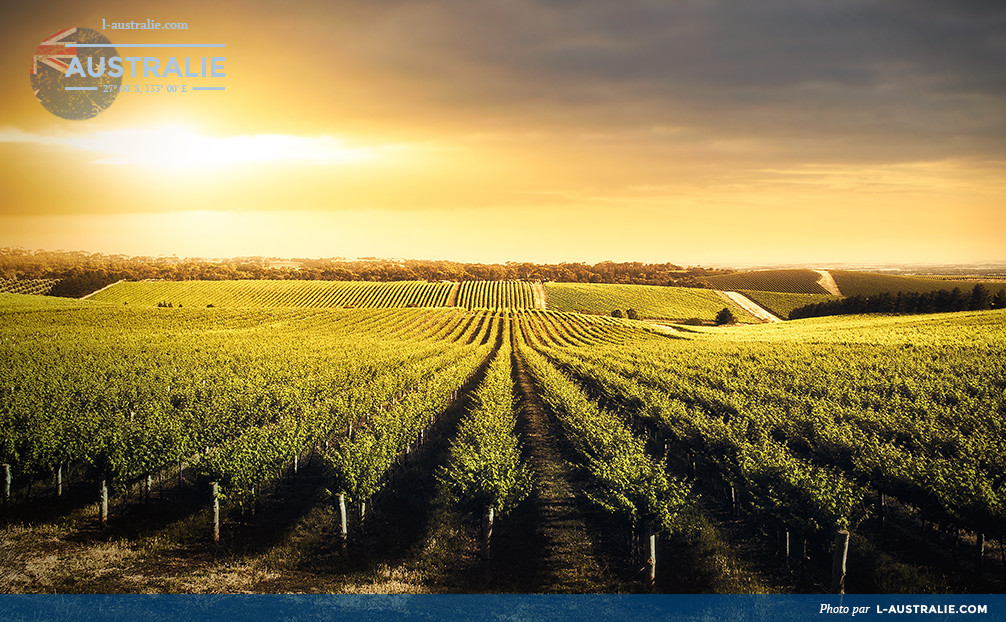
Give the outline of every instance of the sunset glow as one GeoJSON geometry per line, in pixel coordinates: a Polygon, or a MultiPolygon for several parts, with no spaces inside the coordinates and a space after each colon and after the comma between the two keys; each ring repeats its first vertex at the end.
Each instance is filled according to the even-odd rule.
{"type": "Polygon", "coordinates": [[[0,131],[0,142],[35,144],[79,153],[92,158],[89,164],[124,165],[139,165],[148,167],[155,171],[172,171],[176,169],[199,169],[269,163],[294,162],[321,164],[343,164],[365,162],[375,158],[377,150],[368,148],[352,148],[344,146],[338,139],[329,136],[309,137],[274,134],[223,136],[206,136],[183,126],[163,126],[148,128],[132,128],[83,134],[51,135],[31,134],[16,130],[0,131]]]}
{"type": "Polygon", "coordinates": [[[140,92],[122,92],[108,109],[88,121],[59,120],[34,101],[26,75],[32,51],[48,34],[72,24],[92,28],[139,19],[132,3],[55,3],[43,9],[9,8],[2,23],[0,82],[6,95],[0,103],[0,245],[168,255],[400,256],[478,261],[632,260],[689,263],[950,262],[1002,260],[1006,221],[1005,98],[999,85],[1006,49],[992,33],[1005,19],[1001,11],[940,4],[917,9],[880,1],[830,7],[780,0],[748,6],[588,2],[563,9],[530,0],[512,3],[316,3],[295,8],[253,1],[240,14],[158,1],[143,8],[154,19],[188,24],[178,32],[103,31],[114,43],[217,42],[226,44],[226,78],[192,78],[192,85],[220,85],[225,91],[145,92],[168,78],[123,78],[140,92]],[[223,214],[204,226],[216,235],[177,233],[193,229],[189,212],[223,214]],[[298,41],[323,43],[325,53],[313,59],[298,41]]]}

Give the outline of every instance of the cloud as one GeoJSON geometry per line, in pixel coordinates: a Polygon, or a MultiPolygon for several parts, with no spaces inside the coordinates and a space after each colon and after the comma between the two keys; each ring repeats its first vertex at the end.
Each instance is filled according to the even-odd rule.
{"type": "Polygon", "coordinates": [[[564,125],[617,131],[648,124],[683,126],[728,140],[762,137],[815,142],[803,146],[816,157],[843,160],[863,158],[886,161],[991,155],[1002,152],[1006,135],[1006,7],[1003,3],[878,0],[828,2],[804,0],[708,1],[607,0],[561,1],[507,0],[474,3],[446,0],[437,2],[381,4],[354,14],[358,21],[338,36],[361,60],[420,84],[422,98],[464,117],[477,116],[504,125],[554,130],[564,125]]]}

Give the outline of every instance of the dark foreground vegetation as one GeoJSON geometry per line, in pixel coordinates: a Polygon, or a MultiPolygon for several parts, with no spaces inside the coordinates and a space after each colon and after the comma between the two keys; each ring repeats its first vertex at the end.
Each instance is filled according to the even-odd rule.
{"type": "Polygon", "coordinates": [[[959,288],[926,292],[913,292],[883,293],[867,296],[859,295],[807,305],[793,310],[789,315],[789,319],[797,319],[835,315],[845,315],[874,313],[918,314],[963,311],[975,311],[1006,308],[1006,289],[1001,289],[993,295],[984,284],[976,284],[970,293],[965,293],[959,288]]]}

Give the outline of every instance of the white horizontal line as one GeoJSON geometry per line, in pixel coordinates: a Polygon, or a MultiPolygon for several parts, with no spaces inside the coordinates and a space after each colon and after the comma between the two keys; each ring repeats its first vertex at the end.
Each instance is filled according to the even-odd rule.
{"type": "Polygon", "coordinates": [[[225,44],[132,44],[103,44],[63,43],[64,46],[83,48],[114,48],[118,47],[125,48],[187,48],[210,47],[225,47],[225,44]]]}

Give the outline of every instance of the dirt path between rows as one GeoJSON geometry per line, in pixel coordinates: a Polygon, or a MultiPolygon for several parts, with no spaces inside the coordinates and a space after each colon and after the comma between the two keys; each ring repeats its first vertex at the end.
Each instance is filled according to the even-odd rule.
{"type": "Polygon", "coordinates": [[[716,290],[718,295],[726,300],[736,304],[755,317],[767,323],[772,323],[781,322],[781,319],[749,298],[738,292],[732,291],[724,291],[716,290]]]}
{"type": "Polygon", "coordinates": [[[838,286],[831,274],[825,270],[813,270],[821,276],[816,283],[824,288],[828,293],[840,296],[842,295],[838,286]]]}
{"type": "Polygon", "coordinates": [[[614,575],[598,548],[598,535],[586,524],[585,517],[578,505],[577,494],[579,488],[571,468],[561,454],[558,440],[549,423],[546,407],[535,392],[532,379],[521,357],[515,353],[513,357],[514,372],[519,400],[518,428],[528,461],[534,471],[534,491],[526,504],[527,515],[520,521],[535,532],[530,537],[538,551],[533,568],[527,568],[533,591],[557,593],[612,593],[625,591],[627,586],[614,575]]]}
{"type": "Polygon", "coordinates": [[[457,306],[457,301],[460,287],[460,283],[454,283],[446,306],[451,307],[457,306]]]}
{"type": "Polygon", "coordinates": [[[535,281],[531,283],[533,294],[534,308],[542,310],[547,310],[547,298],[545,289],[541,281],[535,281]]]}
{"type": "Polygon", "coordinates": [[[79,299],[87,299],[96,294],[100,292],[110,288],[123,282],[125,282],[121,279],[117,281],[85,295],[79,299]]]}

